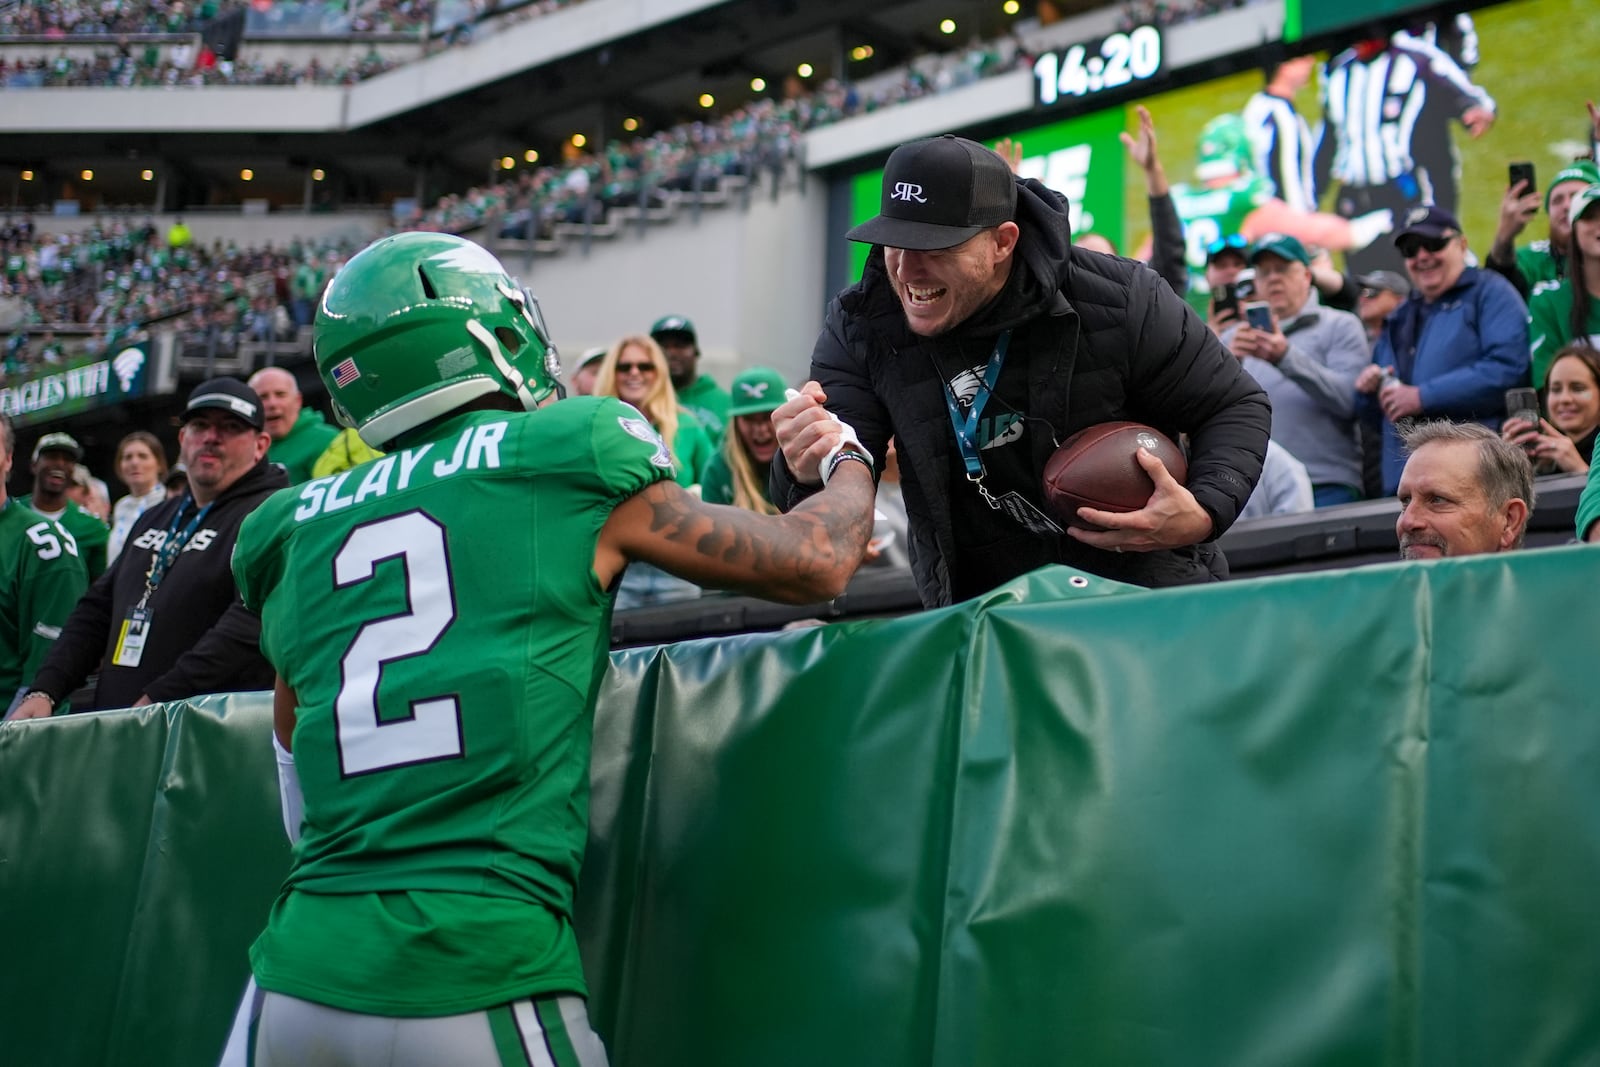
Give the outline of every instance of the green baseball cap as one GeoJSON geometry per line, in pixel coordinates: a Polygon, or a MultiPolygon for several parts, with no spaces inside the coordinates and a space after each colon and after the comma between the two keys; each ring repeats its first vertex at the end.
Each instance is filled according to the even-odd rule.
{"type": "Polygon", "coordinates": [[[1575,223],[1588,208],[1600,202],[1600,182],[1589,185],[1574,195],[1569,202],[1569,218],[1575,223]]]}
{"type": "Polygon", "coordinates": [[[1261,238],[1252,249],[1248,261],[1253,264],[1262,256],[1268,254],[1276,256],[1287,261],[1293,261],[1309,266],[1312,259],[1301,241],[1291,235],[1280,233],[1269,233],[1261,238]]]}
{"type": "Polygon", "coordinates": [[[659,319],[651,326],[650,333],[651,337],[657,339],[664,334],[686,334],[692,339],[697,339],[697,333],[693,323],[687,317],[676,315],[669,315],[659,319]]]}
{"type": "Polygon", "coordinates": [[[1578,181],[1587,186],[1600,184],[1600,167],[1588,160],[1578,160],[1565,167],[1554,176],[1549,183],[1544,200],[1545,213],[1549,214],[1551,197],[1555,187],[1566,182],[1578,181]]]}
{"type": "Polygon", "coordinates": [[[771,368],[755,367],[743,371],[733,379],[730,390],[731,400],[729,411],[730,417],[771,412],[784,403],[787,383],[783,376],[771,368]]]}

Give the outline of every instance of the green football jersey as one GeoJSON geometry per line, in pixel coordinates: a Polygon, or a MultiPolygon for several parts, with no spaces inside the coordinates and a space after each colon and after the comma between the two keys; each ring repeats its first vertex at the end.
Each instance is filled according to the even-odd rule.
{"type": "MultiPolygon", "coordinates": [[[[1575,339],[1571,329],[1570,317],[1574,290],[1570,279],[1557,282],[1546,281],[1535,285],[1528,302],[1532,383],[1535,388],[1543,389],[1556,352],[1575,339]]],[[[1587,302],[1585,327],[1591,344],[1600,344],[1600,300],[1584,295],[1587,302]]]]}
{"type": "Polygon", "coordinates": [[[1530,294],[1542,283],[1560,281],[1565,277],[1564,257],[1555,254],[1551,249],[1549,239],[1541,239],[1514,250],[1515,261],[1529,288],[1530,294]]]}
{"type": "Polygon", "coordinates": [[[713,445],[719,445],[725,435],[730,418],[729,411],[731,404],[730,394],[724,390],[710,377],[702,374],[688,386],[677,393],[679,404],[693,413],[713,445]]]}
{"type": "Polygon", "coordinates": [[[1182,184],[1171,187],[1174,206],[1183,224],[1185,239],[1185,260],[1189,268],[1190,284],[1186,298],[1203,318],[1209,311],[1210,291],[1205,279],[1207,248],[1213,243],[1227,236],[1240,233],[1248,216],[1272,198],[1272,185],[1264,179],[1252,176],[1242,176],[1226,185],[1212,188],[1182,184]]]}
{"type": "Polygon", "coordinates": [[[273,495],[241,527],[232,564],[245,603],[262,615],[262,651],[299,700],[292,745],[304,798],[304,819],[290,874],[251,957],[260,986],[349,1010],[392,1015],[437,1015],[476,1010],[522,996],[583,989],[569,917],[585,840],[592,701],[608,656],[611,595],[597,584],[592,564],[600,530],[617,503],[673,473],[672,456],[641,414],[614,398],[570,399],[532,413],[474,412],[445,421],[424,443],[273,495]]]}
{"type": "MultiPolygon", "coordinates": [[[[702,498],[708,502],[732,506],[736,503],[732,469],[723,449],[719,448],[707,462],[701,473],[702,498]]],[[[771,504],[766,466],[760,466],[756,479],[761,498],[771,504]]]]}
{"type": "MultiPolygon", "coordinates": [[[[66,507],[54,520],[67,530],[75,539],[79,554],[87,568],[90,581],[98,577],[107,567],[109,528],[105,523],[73,501],[68,501],[66,507]]],[[[33,508],[31,494],[18,499],[18,503],[33,508]]]]}
{"type": "Polygon", "coordinates": [[[7,705],[18,688],[29,684],[75,605],[88,586],[88,578],[73,537],[59,526],[17,501],[7,501],[0,505],[0,695],[7,705]]]}
{"type": "Polygon", "coordinates": [[[733,505],[734,501],[733,475],[723,451],[719,448],[711,456],[700,473],[701,495],[708,502],[725,505],[733,505]]]}

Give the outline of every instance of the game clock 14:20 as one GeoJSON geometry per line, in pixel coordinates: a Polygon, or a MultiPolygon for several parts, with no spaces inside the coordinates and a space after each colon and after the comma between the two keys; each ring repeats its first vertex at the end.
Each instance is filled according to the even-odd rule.
{"type": "Polygon", "coordinates": [[[1097,40],[1048,52],[1038,57],[1033,68],[1036,84],[1036,103],[1039,107],[1052,105],[1062,98],[1083,98],[1153,77],[1162,69],[1163,53],[1160,31],[1153,25],[1142,25],[1128,32],[1118,32],[1097,40]]]}

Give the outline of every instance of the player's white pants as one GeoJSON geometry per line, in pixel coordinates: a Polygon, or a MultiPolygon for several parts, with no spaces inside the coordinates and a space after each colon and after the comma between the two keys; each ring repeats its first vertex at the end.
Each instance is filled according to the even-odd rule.
{"type": "Polygon", "coordinates": [[[252,974],[249,979],[236,1012],[233,1024],[225,1048],[219,1061],[218,1067],[247,1067],[249,1029],[253,1016],[253,1008],[259,992],[252,974]]]}
{"type": "Polygon", "coordinates": [[[433,1067],[443,1064],[461,1067],[608,1067],[604,1046],[589,1025],[585,1000],[570,995],[526,998],[488,1010],[444,1017],[398,1018],[349,1012],[267,991],[254,998],[254,1039],[249,1062],[256,1067],[433,1067]]]}

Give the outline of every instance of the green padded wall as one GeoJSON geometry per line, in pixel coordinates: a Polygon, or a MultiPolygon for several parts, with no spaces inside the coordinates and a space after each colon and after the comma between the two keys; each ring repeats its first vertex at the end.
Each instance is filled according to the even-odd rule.
{"type": "MultiPolygon", "coordinates": [[[[1600,1061],[1600,706],[1594,681],[1600,551],[1570,548],[1424,565],[1392,565],[1149,593],[1049,569],[968,605],[912,617],[632,651],[615,656],[597,711],[591,846],[578,907],[596,1020],[617,1065],[1006,1065],[1562,1064],[1600,1061]]],[[[206,1064],[225,1033],[247,946],[284,864],[263,696],[0,727],[0,1063],[206,1064]]]]}

